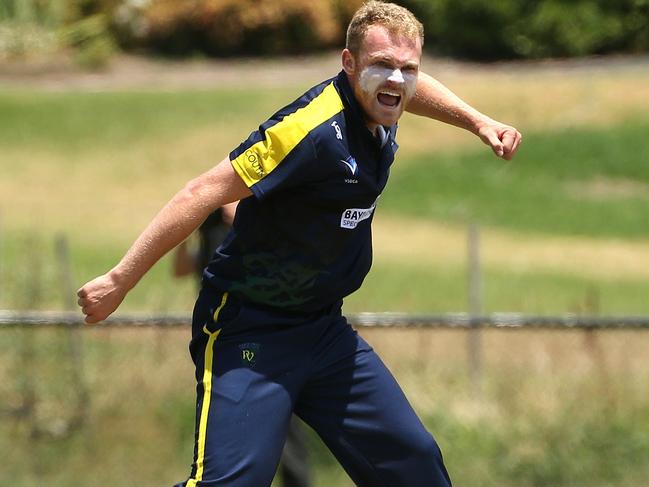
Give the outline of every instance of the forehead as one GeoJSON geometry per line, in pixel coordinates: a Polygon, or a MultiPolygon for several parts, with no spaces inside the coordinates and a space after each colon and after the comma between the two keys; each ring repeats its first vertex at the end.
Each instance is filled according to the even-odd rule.
{"type": "Polygon", "coordinates": [[[391,59],[400,64],[413,63],[419,64],[422,50],[420,38],[413,38],[400,34],[390,32],[388,29],[381,25],[374,25],[369,27],[363,39],[359,53],[361,60],[366,62],[383,58],[391,59]]]}

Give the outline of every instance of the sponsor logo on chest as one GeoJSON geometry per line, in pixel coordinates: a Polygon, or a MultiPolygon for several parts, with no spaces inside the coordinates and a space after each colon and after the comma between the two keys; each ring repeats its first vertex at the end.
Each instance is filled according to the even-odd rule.
{"type": "Polygon", "coordinates": [[[361,208],[352,208],[344,210],[341,217],[340,227],[346,229],[355,229],[359,223],[370,218],[374,211],[376,206],[376,201],[368,208],[363,209],[361,208]]]}

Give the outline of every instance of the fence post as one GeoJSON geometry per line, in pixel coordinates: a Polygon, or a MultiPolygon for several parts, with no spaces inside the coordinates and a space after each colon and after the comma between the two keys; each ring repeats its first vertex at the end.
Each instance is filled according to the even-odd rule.
{"type": "MultiPolygon", "coordinates": [[[[31,441],[35,440],[39,434],[36,413],[38,398],[36,387],[34,381],[35,372],[34,365],[36,361],[36,348],[35,344],[37,337],[33,330],[23,326],[21,334],[20,358],[23,381],[21,385],[22,399],[18,413],[19,417],[24,418],[27,423],[30,432],[29,436],[31,441]]],[[[25,255],[29,256],[30,262],[29,277],[24,281],[25,297],[24,305],[26,309],[35,309],[41,301],[43,285],[43,264],[37,235],[31,235],[26,238],[24,247],[25,255]]],[[[26,266],[26,261],[20,263],[26,266]]],[[[34,468],[38,468],[34,462],[34,468]]]]}
{"type": "MultiPolygon", "coordinates": [[[[87,416],[87,408],[89,396],[84,380],[83,345],[80,330],[75,327],[67,327],[66,331],[71,364],[71,377],[77,403],[68,426],[71,430],[79,427],[84,423],[87,416]]],[[[75,296],[68,240],[65,235],[60,234],[56,236],[55,245],[60,280],[63,293],[63,307],[69,311],[74,310],[76,305],[75,296]]]]}
{"type": "Polygon", "coordinates": [[[0,208],[0,308],[2,307],[4,287],[4,269],[3,265],[4,261],[4,256],[3,237],[4,239],[3,227],[2,208],[0,208]]]}
{"type": "Polygon", "coordinates": [[[482,297],[480,255],[480,242],[479,229],[476,224],[470,224],[468,228],[467,246],[468,252],[468,300],[470,320],[471,326],[467,335],[467,352],[469,364],[469,372],[474,394],[478,397],[482,397],[483,387],[483,365],[482,332],[480,328],[481,324],[478,319],[482,312],[482,297]]]}

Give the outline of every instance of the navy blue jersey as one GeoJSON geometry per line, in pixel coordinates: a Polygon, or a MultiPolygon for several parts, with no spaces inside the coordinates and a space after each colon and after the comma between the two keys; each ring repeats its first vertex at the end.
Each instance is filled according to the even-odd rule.
{"type": "Polygon", "coordinates": [[[371,224],[377,201],[386,184],[397,146],[395,141],[396,127],[379,128],[380,137],[374,136],[368,129],[345,73],[341,72],[338,76],[315,86],[291,104],[275,113],[230,154],[231,164],[254,194],[239,203],[232,230],[224,243],[216,252],[204,275],[205,282],[253,304],[288,310],[311,312],[327,308],[359,288],[370,268],[372,259],[371,224]]]}

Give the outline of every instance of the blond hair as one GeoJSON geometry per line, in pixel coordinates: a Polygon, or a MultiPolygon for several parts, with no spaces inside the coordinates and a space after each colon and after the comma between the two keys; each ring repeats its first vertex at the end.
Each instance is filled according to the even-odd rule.
{"type": "Polygon", "coordinates": [[[390,33],[403,35],[412,39],[419,38],[423,47],[424,39],[424,30],[423,26],[409,10],[393,3],[372,0],[365,3],[358,9],[352,18],[348,27],[346,39],[346,47],[350,52],[356,56],[360,52],[360,47],[369,27],[376,25],[380,25],[386,28],[390,33]]]}

